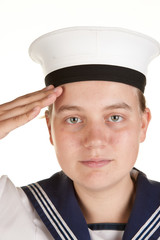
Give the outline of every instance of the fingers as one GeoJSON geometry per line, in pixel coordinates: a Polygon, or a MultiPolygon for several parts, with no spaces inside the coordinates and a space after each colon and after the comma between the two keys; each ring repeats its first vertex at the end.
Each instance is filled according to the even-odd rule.
{"type": "Polygon", "coordinates": [[[2,138],[8,134],[11,131],[16,128],[25,124],[37,116],[42,108],[43,108],[54,103],[58,97],[62,94],[62,89],[61,87],[55,88],[52,86],[50,86],[46,88],[36,92],[28,94],[24,96],[18,98],[8,103],[1,105],[0,106],[0,138],[2,138]]]}
{"type": "Polygon", "coordinates": [[[62,92],[62,90],[61,88],[57,88],[59,89],[50,90],[46,92],[37,92],[32,94],[26,95],[15,100],[3,106],[3,108],[2,109],[0,105],[0,121],[21,115],[31,111],[33,108],[38,107],[41,109],[53,103],[56,99],[62,92]]]}
{"type": "Polygon", "coordinates": [[[25,124],[33,119],[38,115],[40,111],[40,107],[37,107],[33,109],[29,112],[25,113],[26,114],[15,116],[17,117],[10,118],[6,120],[0,122],[0,139],[4,138],[7,135],[13,130],[25,124]]]}
{"type": "Polygon", "coordinates": [[[52,85],[50,86],[39,91],[22,96],[10,102],[6,103],[2,105],[0,105],[0,115],[2,111],[4,111],[12,109],[18,107],[16,106],[21,106],[29,104],[40,100],[50,95],[51,94],[56,93],[56,96],[59,91],[61,92],[63,90],[61,90],[62,88],[61,87],[55,88],[52,85]]]}

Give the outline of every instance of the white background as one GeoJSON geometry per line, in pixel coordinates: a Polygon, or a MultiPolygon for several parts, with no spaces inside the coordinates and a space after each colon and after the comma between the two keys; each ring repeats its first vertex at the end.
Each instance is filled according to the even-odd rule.
{"type": "MultiPolygon", "coordinates": [[[[88,26],[93,25],[97,26],[120,27],[128,28],[151,36],[160,42],[160,0],[13,0],[0,0],[0,104],[9,101],[19,96],[39,89],[44,87],[44,77],[40,66],[32,62],[28,55],[28,47],[33,40],[43,34],[60,28],[74,26],[88,26]]],[[[24,126],[12,132],[4,139],[0,143],[0,175],[7,174],[17,186],[24,185],[48,177],[60,169],[57,163],[53,148],[50,144],[45,120],[38,117],[36,119],[24,126]]],[[[147,102],[152,111],[152,121],[149,128],[146,141],[141,146],[140,152],[136,166],[146,173],[150,178],[160,181],[160,150],[160,107],[160,56],[150,64],[148,72],[146,94],[147,102]]],[[[39,116],[43,116],[44,112],[43,110],[39,116]]]]}

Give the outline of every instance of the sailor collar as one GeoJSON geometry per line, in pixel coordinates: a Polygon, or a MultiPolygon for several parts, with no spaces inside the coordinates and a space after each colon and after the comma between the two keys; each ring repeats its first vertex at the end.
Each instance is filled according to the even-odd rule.
{"type": "MultiPolygon", "coordinates": [[[[50,232],[54,239],[59,240],[74,240],[81,239],[90,240],[90,238],[87,224],[84,218],[78,203],[72,180],[67,177],[63,172],[58,172],[48,179],[37,182],[38,183],[31,184],[22,188],[26,194],[42,220],[50,232]]],[[[157,240],[160,236],[160,183],[148,180],[145,175],[141,172],[139,172],[136,183],[136,197],[134,205],[128,222],[125,229],[123,240],[127,240],[130,239],[134,240],[145,239],[153,239],[157,240]]]]}

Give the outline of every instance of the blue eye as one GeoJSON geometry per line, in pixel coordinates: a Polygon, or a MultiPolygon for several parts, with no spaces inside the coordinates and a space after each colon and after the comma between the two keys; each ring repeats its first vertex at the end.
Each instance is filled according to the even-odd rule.
{"type": "Polygon", "coordinates": [[[124,119],[120,116],[118,115],[112,115],[114,116],[109,117],[109,122],[120,122],[124,119]]]}
{"type": "Polygon", "coordinates": [[[71,117],[66,120],[68,122],[66,123],[72,124],[76,124],[82,122],[78,117],[71,117]]]}

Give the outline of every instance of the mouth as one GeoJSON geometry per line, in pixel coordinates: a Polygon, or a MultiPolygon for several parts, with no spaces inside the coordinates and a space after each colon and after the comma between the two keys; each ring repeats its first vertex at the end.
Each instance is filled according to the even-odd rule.
{"type": "Polygon", "coordinates": [[[87,167],[92,168],[100,168],[105,166],[109,164],[109,162],[110,164],[112,160],[106,159],[100,159],[95,158],[91,159],[82,161],[80,162],[87,167]]]}

